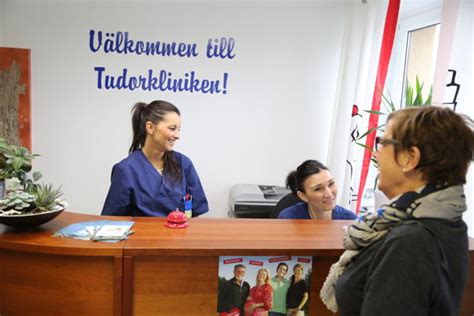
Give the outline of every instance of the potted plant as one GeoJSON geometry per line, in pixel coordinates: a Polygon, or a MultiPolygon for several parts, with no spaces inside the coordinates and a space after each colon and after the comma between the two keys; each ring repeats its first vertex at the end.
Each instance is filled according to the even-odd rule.
{"type": "Polygon", "coordinates": [[[20,146],[7,144],[4,139],[0,139],[0,181],[3,181],[4,194],[0,196],[0,221],[5,224],[12,226],[27,226],[38,225],[55,217],[67,207],[67,203],[62,197],[63,194],[61,188],[54,188],[52,184],[39,184],[38,181],[42,176],[40,172],[33,172],[31,179],[29,174],[32,169],[32,161],[37,155],[30,152],[27,148],[20,146]]]}
{"type": "MultiPolygon", "coordinates": [[[[407,78],[407,84],[405,90],[405,105],[400,106],[399,108],[418,106],[427,106],[431,104],[432,96],[432,87],[430,88],[428,96],[424,99],[422,94],[423,90],[423,83],[420,83],[417,75],[415,85],[415,86],[410,85],[407,78]]],[[[384,132],[386,123],[385,122],[377,126],[369,129],[356,139],[356,144],[362,147],[371,153],[371,160],[374,167],[378,169],[378,164],[376,159],[373,154],[375,149],[366,145],[362,142],[369,134],[373,133],[384,132]]],[[[387,116],[391,113],[397,110],[397,109],[389,93],[386,95],[382,93],[383,104],[385,108],[385,112],[381,111],[363,110],[368,113],[380,116],[387,116]]],[[[377,189],[378,175],[377,175],[374,182],[373,191],[375,202],[375,206],[378,206],[388,201],[384,194],[377,189]]]]}
{"type": "MultiPolygon", "coordinates": [[[[28,187],[41,178],[41,172],[34,172],[31,179],[27,179],[27,173],[31,171],[32,167],[32,160],[38,155],[30,153],[30,151],[25,147],[7,144],[5,140],[0,138],[0,181],[4,183],[4,190],[5,190],[5,182],[11,179],[17,179],[23,187],[28,187]]],[[[4,191],[0,193],[0,197],[3,197],[4,191]]]]}
{"type": "MultiPolygon", "coordinates": [[[[417,75],[415,87],[409,84],[407,79],[407,85],[405,91],[405,105],[399,108],[407,107],[418,106],[430,105],[432,98],[432,87],[426,99],[427,100],[423,100],[422,89],[423,91],[423,83],[420,83],[417,75]]],[[[386,112],[369,110],[364,110],[364,112],[381,116],[387,116],[392,112],[396,111],[396,107],[389,93],[388,92],[388,96],[382,94],[383,102],[386,112]]],[[[379,131],[384,132],[384,130],[386,123],[384,123],[368,130],[357,138],[356,144],[373,153],[374,149],[365,145],[361,141],[368,135],[375,132],[379,131]]],[[[373,155],[371,159],[375,167],[377,167],[377,162],[373,155]]]]}

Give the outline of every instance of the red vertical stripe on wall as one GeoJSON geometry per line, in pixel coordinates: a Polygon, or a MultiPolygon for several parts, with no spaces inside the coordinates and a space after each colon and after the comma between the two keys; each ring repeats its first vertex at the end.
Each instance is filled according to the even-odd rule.
{"type": "MultiPolygon", "coordinates": [[[[371,109],[375,111],[379,111],[382,97],[381,93],[383,91],[388,70],[396,29],[400,4],[400,0],[389,0],[383,34],[382,42],[379,59],[376,79],[371,109]]],[[[359,211],[360,207],[361,199],[364,189],[369,169],[371,154],[368,150],[365,150],[363,159],[358,193],[356,210],[359,211]]],[[[378,115],[373,114],[371,113],[369,117],[368,129],[375,128],[378,124],[378,115]]],[[[373,148],[376,133],[374,132],[366,136],[366,146],[373,148]]]]}

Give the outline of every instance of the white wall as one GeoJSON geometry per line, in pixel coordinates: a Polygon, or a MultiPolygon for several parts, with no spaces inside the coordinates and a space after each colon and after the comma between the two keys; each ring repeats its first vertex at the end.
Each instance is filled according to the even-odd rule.
{"type": "Polygon", "coordinates": [[[5,14],[5,8],[4,10],[5,5],[3,1],[1,0],[0,1],[0,43],[3,43],[4,35],[4,29],[3,22],[1,21],[5,21],[4,12],[5,14]]]}
{"type": "MultiPolygon", "coordinates": [[[[460,0],[455,32],[453,40],[453,47],[450,60],[449,68],[457,70],[456,81],[461,85],[459,95],[457,100],[458,104],[456,108],[457,112],[467,114],[474,120],[473,88],[474,84],[473,75],[474,66],[473,62],[474,26],[473,20],[474,18],[474,2],[471,0],[460,0]]],[[[474,237],[474,168],[472,162],[467,177],[467,183],[465,187],[466,198],[468,206],[468,210],[464,216],[464,219],[469,227],[469,236],[474,237]]],[[[453,96],[453,88],[446,88],[444,96],[445,102],[450,102],[453,96]]],[[[450,82],[450,78],[446,81],[450,82]]]]}
{"type": "Polygon", "coordinates": [[[42,155],[35,163],[34,168],[43,172],[45,180],[63,186],[72,211],[96,214],[100,212],[108,187],[112,165],[125,157],[131,140],[130,109],[135,102],[162,99],[175,103],[182,111],[182,138],[175,147],[190,157],[198,170],[210,202],[212,217],[226,217],[228,208],[228,193],[231,185],[238,183],[283,184],[287,173],[308,157],[323,160],[328,156],[330,125],[332,121],[336,82],[346,13],[355,5],[361,5],[359,1],[283,1],[225,1],[174,2],[164,1],[105,2],[95,1],[22,1],[0,0],[4,17],[0,22],[0,29],[4,30],[0,45],[32,49],[32,131],[33,151],[42,155]],[[225,71],[230,74],[226,95],[217,94],[100,90],[96,88],[95,66],[103,66],[116,75],[124,68],[138,75],[150,69],[171,71],[175,76],[194,70],[201,76],[210,79],[220,79],[225,71]],[[145,41],[186,42],[198,43],[199,54],[197,58],[162,57],[104,54],[94,54],[88,49],[89,29],[106,32],[128,31],[132,38],[145,41]],[[208,39],[222,36],[235,38],[235,58],[231,60],[213,60],[204,57],[204,48],[208,39]]]}

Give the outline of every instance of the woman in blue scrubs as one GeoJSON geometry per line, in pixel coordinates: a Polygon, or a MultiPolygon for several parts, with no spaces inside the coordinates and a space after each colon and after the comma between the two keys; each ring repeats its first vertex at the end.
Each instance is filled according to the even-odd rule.
{"type": "Polygon", "coordinates": [[[185,199],[187,205],[186,209],[192,207],[192,216],[195,217],[208,212],[208,203],[202,186],[197,173],[190,159],[186,156],[173,150],[174,144],[180,137],[181,117],[177,107],[167,101],[154,101],[148,104],[136,103],[132,110],[133,141],[129,151],[129,156],[118,163],[112,168],[111,185],[101,215],[141,216],[151,216],[166,217],[168,213],[177,209],[185,211],[185,199]],[[189,205],[191,200],[193,206],[189,205]]]}
{"type": "Polygon", "coordinates": [[[287,187],[291,189],[292,193],[300,198],[303,202],[295,204],[285,209],[279,214],[278,218],[289,219],[355,219],[356,215],[352,212],[336,204],[337,186],[334,179],[326,166],[315,160],[307,160],[300,165],[296,170],[291,172],[288,176],[286,182],[287,187]]]}

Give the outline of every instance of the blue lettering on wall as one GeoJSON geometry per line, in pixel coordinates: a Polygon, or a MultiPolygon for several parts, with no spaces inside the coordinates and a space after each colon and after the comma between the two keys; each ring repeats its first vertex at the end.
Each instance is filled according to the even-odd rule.
{"type": "Polygon", "coordinates": [[[89,30],[89,50],[96,54],[101,49],[104,53],[131,54],[153,56],[163,56],[194,57],[198,56],[197,44],[193,43],[181,43],[173,42],[169,43],[157,41],[153,42],[148,41],[134,40],[129,38],[129,32],[104,33],[101,31],[89,30]]]}
{"type": "MultiPolygon", "coordinates": [[[[97,77],[97,90],[123,90],[166,91],[211,94],[227,94],[230,74],[225,71],[219,79],[210,79],[201,77],[193,70],[186,72],[182,75],[176,76],[170,71],[148,69],[146,74],[142,73],[137,75],[122,66],[118,74],[102,66],[95,66],[94,70],[97,77]]],[[[197,43],[175,42],[145,41],[131,37],[127,31],[107,32],[89,29],[89,50],[93,53],[154,56],[192,58],[199,56],[197,43]]],[[[207,40],[205,59],[212,60],[234,59],[237,55],[234,51],[235,41],[233,37],[218,37],[207,40]]]]}
{"type": "Polygon", "coordinates": [[[95,67],[94,69],[97,74],[97,88],[100,89],[110,90],[114,89],[119,90],[129,90],[131,91],[139,89],[147,91],[161,91],[184,92],[210,94],[227,94],[227,90],[229,74],[224,72],[222,79],[212,80],[198,78],[195,71],[191,71],[180,78],[175,77],[170,71],[160,70],[157,74],[150,68],[146,75],[140,75],[136,76],[130,75],[127,68],[123,68],[121,74],[116,76],[106,73],[105,67],[95,67]]]}
{"type": "Polygon", "coordinates": [[[209,39],[208,41],[206,55],[209,58],[218,57],[224,59],[229,58],[227,59],[232,59],[236,56],[233,53],[234,45],[235,47],[234,39],[230,37],[230,38],[221,37],[220,39],[209,39]]]}

